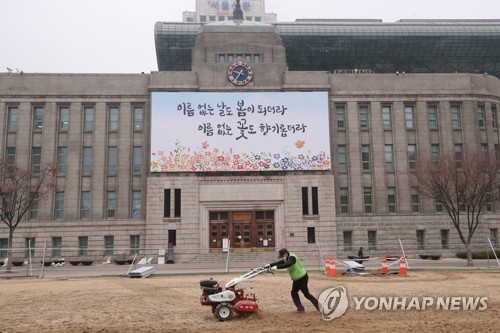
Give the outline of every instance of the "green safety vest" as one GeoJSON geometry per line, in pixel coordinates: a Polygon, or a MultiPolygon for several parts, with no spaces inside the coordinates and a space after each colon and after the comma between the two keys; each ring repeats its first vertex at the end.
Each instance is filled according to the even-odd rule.
{"type": "Polygon", "coordinates": [[[288,273],[289,273],[292,280],[295,281],[299,280],[301,278],[306,275],[306,271],[303,266],[299,258],[294,253],[290,253],[289,256],[285,262],[291,257],[295,257],[296,263],[291,266],[287,268],[288,273]]]}

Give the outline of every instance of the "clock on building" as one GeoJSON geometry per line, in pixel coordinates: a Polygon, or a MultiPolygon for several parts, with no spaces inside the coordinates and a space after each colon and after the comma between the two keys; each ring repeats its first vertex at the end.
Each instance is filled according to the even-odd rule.
{"type": "Polygon", "coordinates": [[[253,71],[251,67],[247,63],[243,62],[235,62],[229,67],[227,72],[229,80],[233,84],[238,86],[242,86],[246,85],[252,81],[253,77],[253,71]]]}

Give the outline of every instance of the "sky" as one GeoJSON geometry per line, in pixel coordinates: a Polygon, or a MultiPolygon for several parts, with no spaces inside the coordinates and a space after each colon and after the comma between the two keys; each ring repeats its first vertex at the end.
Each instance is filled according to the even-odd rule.
{"type": "MultiPolygon", "coordinates": [[[[181,22],[183,11],[195,11],[195,0],[0,0],[0,72],[6,72],[7,68],[32,73],[136,73],[156,71],[157,67],[154,40],[154,23],[160,21],[181,22]]],[[[500,19],[500,1],[494,0],[325,0],[266,0],[266,12],[277,13],[278,22],[291,22],[298,18],[381,19],[385,22],[394,22],[400,19],[500,19]]]]}

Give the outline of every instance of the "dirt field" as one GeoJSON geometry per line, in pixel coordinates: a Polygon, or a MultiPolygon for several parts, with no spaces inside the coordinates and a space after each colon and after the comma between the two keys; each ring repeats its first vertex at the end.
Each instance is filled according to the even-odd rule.
{"type": "Polygon", "coordinates": [[[223,284],[237,275],[205,276],[152,276],[141,279],[118,277],[60,279],[36,279],[0,280],[0,332],[204,332],[405,332],[498,332],[500,328],[500,271],[410,272],[408,277],[371,275],[363,276],[339,276],[329,278],[318,273],[310,273],[309,287],[312,293],[318,296],[324,289],[339,286],[346,287],[350,306],[344,315],[331,321],[325,321],[309,302],[302,297],[306,313],[296,313],[290,295],[291,281],[286,273],[260,275],[240,285],[248,289],[252,288],[259,301],[259,311],[246,319],[238,316],[228,321],[220,322],[212,315],[210,307],[201,306],[199,302],[200,295],[199,280],[212,277],[223,284]],[[436,310],[434,305],[424,310],[372,310],[356,310],[352,297],[374,297],[391,296],[396,297],[427,296],[431,297],[448,296],[477,296],[488,297],[486,311],[452,311],[436,310]]]}

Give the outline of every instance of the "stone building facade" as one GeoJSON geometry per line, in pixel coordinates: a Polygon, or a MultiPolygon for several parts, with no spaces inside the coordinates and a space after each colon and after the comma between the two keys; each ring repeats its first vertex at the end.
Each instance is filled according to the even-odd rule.
{"type": "MultiPolygon", "coordinates": [[[[230,22],[204,25],[197,37],[191,71],[142,74],[0,74],[0,157],[15,159],[15,163],[24,167],[32,166],[34,152],[41,151],[41,161],[57,163],[58,168],[57,185],[53,194],[39,203],[15,232],[16,256],[24,256],[28,239],[35,243],[35,256],[40,256],[43,243],[47,240],[53,256],[90,256],[155,254],[173,244],[177,261],[189,261],[202,254],[222,252],[221,237],[233,238],[232,248],[241,251],[271,251],[286,246],[312,260],[319,252],[341,256],[354,254],[361,245],[369,255],[400,253],[400,240],[411,256],[427,251],[451,256],[462,248],[446,213],[441,212],[434,202],[421,196],[411,174],[419,160],[434,153],[460,150],[464,153],[485,149],[490,154],[498,154],[499,143],[497,106],[500,102],[500,80],[494,76],[471,74],[398,74],[303,72],[287,70],[285,50],[275,26],[252,22],[230,22]],[[151,92],[273,92],[328,91],[332,171],[217,172],[209,173],[151,173],[149,167],[151,148],[151,92]],[[231,61],[248,61],[254,72],[252,81],[243,87],[229,82],[227,72],[231,61]],[[233,54],[259,54],[258,63],[254,58],[228,59],[233,54]],[[245,240],[246,225],[252,234],[245,240]]],[[[480,244],[496,236],[500,222],[496,207],[492,204],[491,211],[485,212],[476,238],[480,244]]],[[[0,225],[0,239],[4,248],[8,229],[0,225]]]]}

